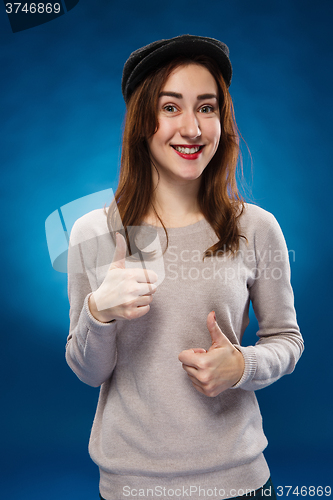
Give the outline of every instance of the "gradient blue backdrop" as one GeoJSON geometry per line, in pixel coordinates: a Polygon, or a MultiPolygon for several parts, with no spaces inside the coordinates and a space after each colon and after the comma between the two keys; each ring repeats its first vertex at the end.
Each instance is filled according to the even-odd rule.
{"type": "MultiPolygon", "coordinates": [[[[66,283],[66,275],[53,271],[48,254],[44,229],[45,218],[57,208],[78,198],[103,189],[116,188],[124,108],[120,87],[122,66],[131,51],[154,40],[189,33],[221,39],[229,45],[235,74],[231,87],[239,128],[250,149],[253,160],[253,175],[246,148],[244,154],[248,198],[275,214],[284,232],[289,248],[295,251],[292,276],[298,319],[306,342],[306,350],[294,374],[257,393],[269,442],[267,455],[275,485],[333,485],[332,434],[332,313],[332,208],[331,195],[332,173],[332,0],[253,0],[131,1],[81,0],[74,9],[56,20],[32,29],[12,34],[4,7],[0,5],[1,75],[0,85],[1,127],[0,165],[1,169],[1,276],[2,288],[1,343],[2,418],[1,433],[1,498],[16,500],[98,500],[98,470],[88,457],[87,444],[99,391],[81,383],[65,364],[64,351],[69,322],[66,283]]],[[[245,340],[252,343],[256,326],[254,321],[245,340]]]]}

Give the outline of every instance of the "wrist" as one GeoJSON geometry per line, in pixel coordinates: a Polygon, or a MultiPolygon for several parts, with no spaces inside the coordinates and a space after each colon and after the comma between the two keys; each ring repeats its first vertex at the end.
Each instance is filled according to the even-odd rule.
{"type": "Polygon", "coordinates": [[[96,302],[94,295],[94,293],[92,293],[89,297],[88,301],[88,305],[91,315],[98,321],[102,323],[110,323],[116,321],[115,318],[110,317],[101,311],[98,310],[96,302]]]}
{"type": "Polygon", "coordinates": [[[232,387],[238,384],[241,379],[242,379],[245,369],[245,362],[244,357],[241,351],[239,351],[234,345],[235,349],[235,353],[237,357],[237,363],[238,367],[237,374],[237,379],[233,385],[232,386],[232,387]]]}

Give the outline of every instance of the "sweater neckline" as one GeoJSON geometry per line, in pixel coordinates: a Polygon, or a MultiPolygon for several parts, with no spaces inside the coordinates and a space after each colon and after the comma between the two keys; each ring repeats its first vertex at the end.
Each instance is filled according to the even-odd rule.
{"type": "MultiPolygon", "coordinates": [[[[183,235],[190,234],[202,231],[202,230],[208,226],[210,227],[209,223],[207,222],[205,218],[203,218],[197,222],[186,226],[166,228],[167,230],[168,235],[183,235]]],[[[164,228],[162,227],[156,226],[143,222],[142,225],[143,226],[149,227],[154,229],[161,233],[161,232],[164,233],[164,228]]]]}

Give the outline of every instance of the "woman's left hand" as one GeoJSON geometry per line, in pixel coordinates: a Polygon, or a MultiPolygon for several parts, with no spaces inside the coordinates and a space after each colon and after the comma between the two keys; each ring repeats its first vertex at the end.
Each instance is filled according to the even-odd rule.
{"type": "Polygon", "coordinates": [[[217,324],[214,310],[207,315],[207,327],[210,333],[212,340],[212,345],[208,351],[201,348],[196,348],[183,351],[179,354],[178,358],[182,363],[183,368],[186,371],[194,386],[198,391],[210,397],[214,397],[237,383],[241,378],[243,374],[245,365],[243,355],[233,345],[223,333],[217,324]]]}

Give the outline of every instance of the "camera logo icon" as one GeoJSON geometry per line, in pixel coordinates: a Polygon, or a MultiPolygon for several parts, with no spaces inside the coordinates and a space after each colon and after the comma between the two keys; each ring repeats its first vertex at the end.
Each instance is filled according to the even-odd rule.
{"type": "MultiPolygon", "coordinates": [[[[82,264],[81,255],[89,251],[91,244],[91,237],[88,235],[73,242],[70,237],[71,231],[76,220],[94,210],[109,206],[114,200],[114,191],[110,188],[80,198],[69,203],[52,212],[47,218],[45,222],[46,237],[51,264],[56,271],[63,273],[83,273],[87,271],[82,264]],[[70,269],[68,269],[68,249],[71,245],[71,260],[70,269]]],[[[128,227],[130,249],[135,249],[135,253],[126,258],[126,267],[139,267],[155,271],[158,276],[157,286],[165,279],[165,271],[162,247],[157,230],[151,226],[147,227],[138,226],[137,228],[128,227]]],[[[95,237],[99,239],[99,246],[104,247],[110,243],[110,232],[105,230],[105,233],[95,237]]],[[[124,228],[118,210],[116,210],[116,227],[113,228],[114,232],[118,231],[124,233],[124,228]]],[[[102,264],[107,266],[112,263],[108,261],[102,264]]]]}

